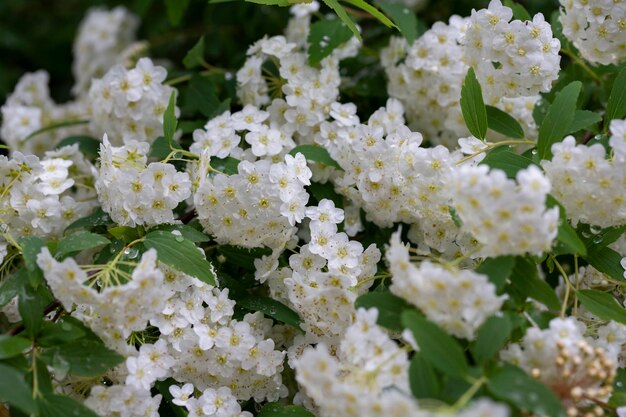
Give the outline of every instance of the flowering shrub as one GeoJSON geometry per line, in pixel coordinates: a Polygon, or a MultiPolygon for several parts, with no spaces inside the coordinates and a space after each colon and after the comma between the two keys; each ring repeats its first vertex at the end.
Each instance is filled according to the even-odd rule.
{"type": "MultiPolygon", "coordinates": [[[[560,417],[626,415],[626,6],[621,1],[563,0],[554,11],[549,4],[533,16],[518,2],[493,0],[464,14],[432,17],[436,2],[324,1],[256,0],[253,9],[284,20],[279,34],[260,33],[226,65],[210,57],[220,38],[204,36],[178,60],[148,53],[155,40],[137,40],[141,17],[123,7],[90,9],[79,27],[73,49],[71,101],[61,104],[53,100],[46,70],[23,74],[2,105],[0,174],[0,415],[50,417],[210,417],[270,417],[541,416],[560,417]],[[283,14],[267,5],[290,6],[283,14]]],[[[186,0],[161,2],[172,27],[184,24],[198,6],[186,0]]],[[[203,5],[232,11],[243,5],[203,5]]]]}

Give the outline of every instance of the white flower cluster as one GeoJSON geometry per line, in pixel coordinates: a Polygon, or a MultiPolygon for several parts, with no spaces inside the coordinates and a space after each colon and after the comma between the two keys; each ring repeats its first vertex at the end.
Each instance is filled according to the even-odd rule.
{"type": "Polygon", "coordinates": [[[80,153],[76,144],[53,152],[47,152],[45,157],[41,159],[34,155],[25,155],[16,151],[11,159],[0,155],[0,221],[6,228],[1,232],[10,234],[13,239],[32,235],[44,238],[48,237],[53,238],[58,237],[68,225],[77,219],[86,215],[97,203],[93,189],[92,179],[95,169],[80,153]]]}
{"type": "Polygon", "coordinates": [[[468,134],[459,105],[461,87],[469,67],[473,67],[480,82],[486,103],[504,110],[520,121],[528,137],[534,137],[536,128],[532,113],[540,91],[549,91],[551,82],[558,76],[560,60],[558,53],[560,46],[559,41],[552,37],[551,27],[539,13],[531,21],[524,22],[517,20],[509,22],[512,16],[512,10],[495,0],[489,4],[489,9],[474,10],[470,18],[451,17],[448,24],[437,22],[410,46],[404,39],[392,37],[390,45],[382,50],[381,61],[388,78],[388,90],[391,96],[400,99],[406,108],[410,127],[424,133],[428,140],[453,148],[457,139],[468,134]]]}
{"type": "Polygon", "coordinates": [[[160,340],[154,345],[143,345],[137,358],[128,358],[129,372],[126,382],[148,390],[154,381],[172,377],[181,382],[191,383],[200,390],[215,389],[227,386],[239,400],[253,399],[274,401],[288,394],[280,376],[283,369],[284,352],[277,350],[273,339],[268,337],[272,330],[272,321],[265,318],[261,312],[246,314],[241,321],[233,318],[235,302],[228,297],[229,290],[213,287],[169,268],[163,268],[165,275],[164,289],[172,295],[158,313],[153,315],[149,322],[160,331],[160,340]],[[152,354],[155,349],[159,350],[159,355],[152,354]]]}
{"type": "Polygon", "coordinates": [[[135,41],[135,34],[139,24],[139,19],[123,7],[119,6],[111,10],[100,8],[93,8],[88,11],[86,16],[81,23],[73,47],[74,59],[72,69],[76,81],[72,91],[76,96],[83,96],[88,92],[93,78],[100,78],[115,64],[119,63],[123,51],[135,41]]]}
{"type": "Polygon", "coordinates": [[[463,40],[467,63],[475,69],[477,78],[483,87],[486,103],[498,102],[501,96],[509,97],[530,96],[550,91],[552,81],[557,79],[560,68],[560,41],[553,37],[550,24],[546,22],[541,13],[535,15],[532,21],[511,20],[513,10],[502,5],[500,0],[492,0],[487,9],[473,10],[468,27],[463,40]]]}
{"type": "Polygon", "coordinates": [[[468,270],[462,270],[452,267],[439,266],[428,261],[423,261],[417,266],[410,261],[409,250],[400,240],[400,233],[396,232],[392,237],[386,256],[393,279],[390,288],[391,292],[405,299],[419,308],[429,320],[435,323],[454,336],[473,340],[477,330],[487,318],[499,311],[507,295],[498,296],[494,285],[488,280],[487,276],[468,270]]]}
{"type": "Polygon", "coordinates": [[[467,25],[468,19],[452,15],[448,24],[437,22],[410,46],[404,38],[392,37],[389,46],[381,51],[381,62],[385,70],[388,80],[387,84],[389,95],[402,101],[412,128],[423,133],[429,139],[452,147],[459,136],[467,135],[467,131],[460,110],[459,102],[462,83],[469,68],[462,58],[464,51],[459,42],[467,25]]]}
{"type": "Polygon", "coordinates": [[[606,150],[599,142],[590,146],[584,145],[576,145],[575,137],[569,136],[552,146],[553,157],[551,161],[542,161],[542,166],[553,185],[555,197],[562,203],[566,210],[568,218],[575,224],[581,222],[604,227],[620,225],[626,223],[626,197],[624,193],[624,184],[626,184],[626,151],[625,147],[626,121],[612,121],[611,126],[612,136],[610,140],[610,145],[614,146],[612,159],[606,159],[606,150]]]}
{"type": "MultiPolygon", "coordinates": [[[[238,173],[230,176],[220,173],[214,176],[207,176],[202,162],[197,170],[201,172],[197,191],[194,195],[194,201],[199,218],[206,231],[214,236],[218,242],[233,244],[246,247],[257,247],[265,245],[271,248],[282,248],[294,237],[297,230],[295,224],[301,222],[305,213],[305,207],[309,197],[303,186],[310,184],[311,173],[302,154],[297,153],[295,157],[290,155],[285,155],[280,162],[274,163],[264,159],[253,162],[243,160],[238,165],[238,173]]],[[[201,159],[208,161],[210,157],[205,153],[201,159]]]]}
{"type": "Polygon", "coordinates": [[[335,355],[331,354],[326,344],[320,343],[315,348],[309,347],[295,363],[296,377],[304,393],[313,400],[319,409],[318,417],[353,416],[408,416],[417,410],[416,402],[409,393],[408,372],[409,363],[406,351],[401,348],[375,323],[379,312],[375,309],[367,310],[361,309],[357,311],[354,324],[347,328],[335,355]]]}
{"type": "Polygon", "coordinates": [[[174,396],[173,404],[183,406],[187,409],[189,417],[253,417],[253,414],[247,411],[241,411],[241,407],[236,398],[232,395],[231,390],[227,387],[222,387],[218,389],[206,388],[198,398],[194,398],[191,394],[186,394],[193,391],[194,387],[190,384],[186,384],[181,388],[174,386],[170,386],[170,391],[174,396]]]}
{"type": "Polygon", "coordinates": [[[115,285],[119,279],[107,265],[103,265],[101,269],[87,272],[80,267],[72,257],[59,262],[52,256],[47,248],[43,248],[36,261],[42,270],[45,278],[53,293],[66,310],[85,323],[111,347],[123,353],[135,350],[125,343],[131,332],[145,330],[149,320],[161,311],[170,294],[162,288],[163,274],[157,267],[157,252],[152,249],[144,253],[130,275],[130,279],[124,285],[115,285]],[[95,280],[97,285],[93,285],[95,280]]]}
{"type": "Polygon", "coordinates": [[[151,142],[158,137],[163,135],[163,115],[167,107],[171,95],[175,92],[174,88],[163,84],[167,74],[165,67],[155,66],[149,58],[141,58],[133,69],[128,70],[120,65],[113,66],[101,79],[93,79],[89,92],[89,99],[92,107],[91,128],[95,136],[108,135],[113,144],[119,145],[128,143],[133,140],[151,142]]]}
{"type": "Polygon", "coordinates": [[[58,141],[66,137],[74,135],[89,134],[88,129],[84,126],[72,126],[57,128],[30,137],[28,136],[41,129],[60,122],[69,122],[81,119],[86,116],[85,106],[79,102],[71,102],[61,105],[57,105],[50,96],[48,85],[49,77],[48,73],[42,70],[32,73],[28,73],[22,76],[0,110],[2,114],[2,125],[0,129],[0,138],[14,151],[20,151],[27,154],[43,155],[47,151],[54,148],[58,141]]]}
{"type": "MultiPolygon", "coordinates": [[[[390,227],[398,221],[414,225],[413,234],[416,240],[444,252],[458,236],[458,229],[450,216],[448,207],[450,194],[445,185],[454,169],[454,161],[459,159],[443,146],[421,148],[422,134],[412,131],[404,125],[403,108],[398,100],[390,99],[385,107],[374,112],[366,124],[358,124],[358,118],[348,122],[345,116],[330,112],[335,121],[322,123],[320,132],[314,140],[327,149],[344,171],[336,175],[334,182],[337,190],[355,204],[365,210],[367,219],[382,227],[390,227]]],[[[350,105],[342,105],[342,110],[350,105]]]]}
{"type": "Polygon", "coordinates": [[[301,246],[299,253],[289,256],[289,266],[275,271],[279,264],[276,258],[269,257],[262,259],[265,268],[258,262],[257,273],[262,281],[267,279],[272,297],[281,301],[297,311],[303,322],[301,326],[307,333],[306,340],[299,340],[305,344],[322,340],[331,345],[338,343],[338,338],[353,321],[354,311],[354,302],[359,295],[365,292],[371,284],[369,278],[375,274],[381,254],[374,244],[364,250],[362,244],[356,241],[351,241],[344,232],[338,232],[337,225],[343,221],[344,212],[336,207],[332,201],[324,199],[315,207],[308,207],[306,213],[309,219],[310,241],[301,246]]]}
{"type": "Polygon", "coordinates": [[[306,35],[309,31],[310,15],[318,4],[314,2],[308,8],[299,7],[292,10],[296,15],[291,21],[287,31],[288,37],[278,36],[261,39],[248,49],[248,57],[242,68],[237,73],[237,94],[243,104],[265,105],[270,103],[270,96],[284,96],[284,99],[274,100],[271,107],[276,107],[281,114],[281,125],[291,133],[296,133],[303,137],[315,130],[314,128],[328,116],[330,104],[338,98],[340,80],[339,61],[344,58],[356,55],[360,42],[354,37],[334,50],[330,55],[322,60],[318,69],[307,64],[306,35]],[[262,67],[268,60],[277,66],[273,82],[268,84],[262,72],[262,67]]]}
{"type": "MultiPolygon", "coordinates": [[[[367,416],[376,417],[436,417],[450,414],[439,413],[420,408],[417,402],[410,393],[408,383],[409,362],[406,351],[398,346],[376,323],[378,313],[376,309],[367,310],[358,309],[354,324],[348,328],[335,354],[331,354],[328,347],[323,343],[307,348],[295,364],[297,381],[306,397],[299,395],[301,401],[306,402],[312,400],[317,409],[316,415],[320,417],[348,416],[353,417],[367,416]]],[[[509,408],[505,405],[496,403],[486,398],[481,398],[471,403],[461,411],[452,415],[456,417],[509,417],[509,408]]]]}
{"type": "Polygon", "coordinates": [[[549,179],[545,177],[538,167],[532,165],[518,172],[515,181],[508,179],[503,171],[496,169],[491,170],[485,165],[461,165],[453,172],[451,185],[454,189],[453,194],[453,205],[462,223],[461,229],[475,237],[481,245],[480,256],[495,256],[509,254],[539,253],[549,250],[557,234],[559,215],[558,207],[546,209],[546,199],[551,187],[549,179]]]}
{"type": "Polygon", "coordinates": [[[162,399],[162,395],[158,394],[152,397],[150,391],[136,388],[132,386],[122,385],[117,384],[111,386],[97,385],[92,388],[89,395],[84,404],[101,416],[147,417],[159,417],[158,409],[162,399]]]}
{"type": "Polygon", "coordinates": [[[95,184],[99,200],[104,211],[108,213],[115,222],[121,225],[133,226],[138,225],[154,225],[174,221],[173,209],[182,201],[188,198],[191,193],[191,181],[188,173],[178,172],[172,164],[157,162],[150,163],[146,166],[149,147],[148,142],[141,142],[129,141],[127,145],[119,147],[112,147],[105,134],[100,150],[100,166],[99,175],[95,184]]]}
{"type": "Polygon", "coordinates": [[[589,408],[589,400],[605,401],[610,395],[617,368],[617,356],[626,340],[624,326],[613,322],[598,329],[598,339],[594,340],[585,336],[586,326],[574,318],[553,319],[545,330],[534,327],[529,328],[521,341],[510,346],[499,354],[503,360],[511,362],[520,367],[546,385],[561,398],[568,415],[580,415],[579,412],[589,408]]]}
{"type": "Polygon", "coordinates": [[[592,0],[560,0],[561,5],[559,19],[563,29],[563,35],[574,44],[584,58],[593,63],[606,64],[617,64],[626,57],[626,4],[620,1],[592,0]]]}

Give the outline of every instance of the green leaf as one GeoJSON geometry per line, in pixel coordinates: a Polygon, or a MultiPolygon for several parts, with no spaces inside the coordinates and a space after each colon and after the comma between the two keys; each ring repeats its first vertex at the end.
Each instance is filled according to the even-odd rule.
{"type": "Polygon", "coordinates": [[[503,348],[512,330],[511,320],[504,314],[503,316],[493,316],[486,320],[478,330],[475,343],[471,347],[472,354],[479,365],[483,364],[503,348]]]}
{"type": "MultiPolygon", "coordinates": [[[[288,0],[244,0],[247,2],[264,5],[278,6],[283,7],[291,6],[293,4],[288,0]]],[[[233,1],[231,0],[217,0],[212,2],[214,2],[214,3],[226,1],[233,1]]]]}
{"type": "Polygon", "coordinates": [[[186,55],[183,59],[183,64],[185,68],[190,69],[201,66],[205,63],[204,56],[205,45],[204,42],[204,36],[202,36],[196,44],[188,51],[186,55]]]}
{"type": "Polygon", "coordinates": [[[325,165],[331,166],[340,170],[344,169],[331,157],[326,149],[321,147],[317,145],[299,145],[292,149],[289,153],[290,155],[294,156],[298,153],[301,153],[308,160],[321,163],[325,165]]]}
{"type": "Polygon", "coordinates": [[[626,369],[622,368],[617,370],[617,374],[615,379],[613,383],[613,391],[608,403],[612,407],[616,407],[626,406],[626,369]]]}
{"type": "Polygon", "coordinates": [[[180,232],[183,237],[188,240],[195,243],[203,242],[207,242],[212,239],[204,233],[188,225],[182,224],[163,224],[158,226],[153,230],[160,230],[164,231],[169,232],[175,231],[180,232]]]}
{"type": "Polygon", "coordinates": [[[41,251],[42,248],[46,246],[45,242],[41,238],[34,236],[27,236],[19,239],[18,242],[22,249],[22,254],[26,268],[31,272],[37,271],[39,268],[37,264],[37,256],[41,251]]]}
{"type": "Polygon", "coordinates": [[[128,243],[139,238],[139,233],[137,229],[133,227],[125,226],[114,226],[116,227],[111,227],[106,230],[110,233],[114,238],[123,240],[128,243]]]}
{"type": "Polygon", "coordinates": [[[535,263],[526,258],[518,256],[512,273],[510,279],[512,286],[525,296],[536,300],[553,310],[559,310],[561,306],[558,298],[555,292],[549,284],[543,280],[539,278],[535,263]]]}
{"type": "Polygon", "coordinates": [[[521,170],[527,168],[533,164],[532,160],[524,156],[512,152],[509,147],[498,147],[487,153],[487,154],[480,164],[486,165],[492,168],[504,171],[508,178],[516,178],[517,173],[521,170]]]}
{"type": "Polygon", "coordinates": [[[77,376],[86,377],[95,377],[103,374],[110,369],[122,362],[124,358],[116,352],[107,348],[102,341],[90,339],[78,339],[80,340],[41,350],[41,358],[49,365],[54,366],[55,363],[63,363],[69,365],[69,373],[77,376]]]}
{"type": "Polygon", "coordinates": [[[198,74],[194,74],[191,79],[186,91],[185,100],[185,105],[187,109],[194,111],[198,111],[204,116],[210,119],[216,116],[221,103],[218,98],[213,83],[208,79],[198,74]]]}
{"type": "Polygon", "coordinates": [[[29,272],[27,268],[20,268],[4,279],[0,284],[0,307],[2,307],[9,303],[13,298],[19,294],[22,288],[28,283],[29,277],[29,272]]]}
{"type": "Polygon", "coordinates": [[[37,338],[38,345],[44,347],[48,347],[65,344],[71,342],[72,342],[85,336],[85,331],[71,322],[71,321],[64,320],[54,323],[48,322],[43,327],[37,338]]]}
{"type": "Polygon", "coordinates": [[[0,359],[4,359],[13,357],[19,355],[26,349],[32,346],[32,342],[30,340],[20,337],[16,336],[0,335],[0,359]]]}
{"type": "Polygon", "coordinates": [[[418,38],[417,25],[417,20],[416,16],[412,11],[402,4],[384,0],[378,0],[377,3],[388,16],[390,16],[400,32],[404,37],[410,46],[418,38]]]}
{"type": "Polygon", "coordinates": [[[527,411],[535,415],[555,417],[565,417],[566,415],[560,401],[548,387],[534,379],[517,367],[507,364],[496,372],[487,383],[487,389],[497,398],[504,401],[510,402],[523,411],[527,411]]]}
{"type": "Polygon", "coordinates": [[[176,91],[173,91],[169,99],[168,105],[164,113],[163,125],[164,135],[165,140],[170,144],[170,149],[173,145],[174,141],[174,135],[176,131],[178,122],[176,118],[175,112],[176,104],[176,91]]]}
{"type": "Polygon", "coordinates": [[[238,173],[238,166],[241,161],[237,159],[230,156],[222,159],[216,158],[211,158],[211,166],[217,170],[227,175],[233,175],[238,173]]]}
{"type": "Polygon", "coordinates": [[[487,120],[487,124],[489,128],[510,138],[521,139],[525,137],[524,131],[518,121],[507,113],[495,107],[487,105],[486,108],[487,120]]]}
{"type": "Polygon", "coordinates": [[[397,28],[397,26],[382,13],[377,9],[363,0],[343,0],[347,3],[360,9],[365,11],[374,17],[386,26],[390,28],[397,28]]]}
{"type": "Polygon", "coordinates": [[[160,416],[175,417],[187,417],[188,413],[187,410],[182,407],[173,404],[172,402],[174,398],[170,392],[169,389],[170,386],[174,385],[178,386],[178,382],[172,378],[168,378],[162,381],[155,381],[155,387],[159,392],[162,396],[164,401],[161,402],[159,413],[160,416]]]}
{"type": "Polygon", "coordinates": [[[513,12],[513,19],[516,20],[526,21],[527,20],[532,20],[532,18],[528,12],[524,7],[524,6],[511,0],[504,0],[503,4],[507,7],[511,8],[513,12]]]}
{"type": "Polygon", "coordinates": [[[348,15],[345,9],[339,4],[338,0],[323,0],[324,3],[329,7],[334,10],[337,15],[344,23],[350,30],[356,38],[360,41],[362,40],[360,33],[354,22],[348,15]]]}
{"type": "Polygon", "coordinates": [[[103,236],[98,234],[86,231],[78,231],[78,232],[71,234],[60,240],[55,252],[55,257],[62,258],[69,254],[80,251],[93,248],[104,245],[109,244],[110,240],[103,236]]]}
{"type": "Polygon", "coordinates": [[[570,125],[568,133],[571,134],[575,133],[581,130],[586,129],[602,120],[602,118],[600,114],[586,110],[576,110],[573,121],[570,125]]]}
{"type": "Polygon", "coordinates": [[[86,156],[92,158],[98,157],[100,148],[101,141],[89,136],[71,136],[65,138],[58,143],[55,147],[57,149],[74,144],[78,144],[79,150],[86,156]]]}
{"type": "Polygon", "coordinates": [[[335,48],[348,41],[352,36],[350,29],[338,18],[320,20],[312,24],[310,30],[307,40],[308,46],[308,59],[309,65],[315,66],[321,62],[321,60],[330,55],[335,48]]]}
{"type": "Polygon", "coordinates": [[[621,281],[625,280],[624,274],[625,270],[620,264],[622,257],[618,252],[608,247],[604,247],[600,249],[590,249],[587,256],[585,258],[586,261],[599,271],[604,273],[616,280],[621,281]]]}
{"type": "Polygon", "coordinates": [[[475,75],[474,69],[470,67],[464,80],[461,92],[460,104],[464,120],[469,130],[473,136],[482,140],[485,139],[488,123],[486,108],[483,100],[481,87],[475,75]]]}
{"type": "Polygon", "coordinates": [[[577,297],[582,304],[592,313],[602,320],[610,320],[618,322],[622,324],[626,324],[626,311],[623,306],[620,305],[611,294],[591,289],[584,289],[576,291],[577,297]]]}
{"type": "Polygon", "coordinates": [[[79,402],[67,396],[61,395],[49,394],[37,399],[37,404],[39,411],[39,417],[66,417],[70,416],[75,417],[100,417],[96,413],[79,402]]]}
{"type": "Polygon", "coordinates": [[[272,252],[269,248],[261,247],[263,248],[247,248],[231,245],[220,245],[218,249],[221,255],[225,256],[228,262],[231,264],[250,271],[255,271],[254,261],[264,256],[269,256],[272,252]]]}
{"type": "Polygon", "coordinates": [[[616,119],[623,119],[626,115],[626,66],[620,70],[620,71],[614,81],[607,105],[604,122],[604,130],[607,131],[611,120],[616,119]]]}
{"type": "Polygon", "coordinates": [[[515,257],[511,256],[501,256],[494,258],[487,258],[483,260],[476,270],[477,273],[487,275],[490,281],[495,285],[498,292],[503,288],[512,271],[515,264],[515,257]]]}
{"type": "Polygon", "coordinates": [[[297,312],[294,311],[289,307],[278,301],[268,297],[259,297],[255,296],[237,300],[237,305],[252,311],[260,311],[266,315],[273,318],[278,321],[292,326],[299,329],[300,328],[301,320],[297,312]]]}
{"type": "Polygon", "coordinates": [[[36,405],[32,397],[31,387],[26,381],[24,374],[16,369],[4,364],[0,364],[0,402],[5,402],[29,415],[34,414],[36,410],[36,405]]]}
{"type": "Polygon", "coordinates": [[[382,326],[395,331],[401,331],[405,328],[402,322],[402,314],[405,310],[414,309],[407,301],[387,291],[382,292],[368,292],[358,297],[355,302],[355,308],[376,308],[378,311],[378,316],[377,323],[382,326]]]}
{"type": "Polygon", "coordinates": [[[174,26],[178,26],[180,23],[189,5],[190,0],[165,0],[166,7],[168,19],[170,23],[174,26]]]}
{"type": "Polygon", "coordinates": [[[412,331],[414,337],[425,360],[429,362],[437,369],[449,376],[464,378],[468,373],[469,369],[462,349],[458,342],[435,324],[422,317],[416,311],[405,311],[402,315],[402,322],[404,326],[412,331]]]}
{"type": "Polygon", "coordinates": [[[195,277],[208,284],[212,285],[216,285],[216,276],[212,265],[198,250],[194,243],[186,239],[182,235],[176,235],[171,232],[157,230],[149,233],[145,236],[144,245],[148,248],[154,248],[158,253],[158,260],[179,271],[195,277]]]}
{"type": "Polygon", "coordinates": [[[581,81],[574,81],[561,90],[556,96],[555,100],[549,108],[545,117],[539,129],[537,145],[538,157],[542,160],[549,160],[552,156],[551,148],[554,143],[559,142],[568,134],[575,115],[577,99],[580,93],[582,86],[581,81]]]}
{"type": "Polygon", "coordinates": [[[85,228],[89,229],[98,226],[108,225],[112,223],[112,221],[108,215],[99,206],[92,214],[85,217],[77,220],[68,226],[65,230],[67,231],[76,228],[85,228]]]}
{"type": "Polygon", "coordinates": [[[415,352],[410,362],[409,371],[409,383],[413,396],[418,399],[429,399],[438,398],[441,392],[441,383],[430,363],[426,360],[420,352],[415,352]]]}
{"type": "MultiPolygon", "coordinates": [[[[604,228],[598,232],[594,230],[592,231],[590,226],[586,225],[589,229],[589,233],[588,237],[582,236],[582,238],[589,251],[599,250],[609,245],[619,239],[626,231],[626,225],[604,228]]],[[[579,225],[579,230],[581,226],[579,225]]]]}
{"type": "Polygon", "coordinates": [[[22,319],[23,324],[29,337],[32,339],[36,336],[43,322],[44,301],[40,295],[31,286],[24,286],[21,290],[18,300],[18,310],[22,319]]]}
{"type": "MultiPolygon", "coordinates": [[[[169,143],[163,136],[159,136],[152,144],[150,150],[149,157],[154,158],[161,160],[165,159],[169,155],[172,150],[169,143]]],[[[173,141],[170,145],[175,149],[182,149],[177,142],[173,141]]]]}
{"type": "Polygon", "coordinates": [[[587,248],[570,224],[566,221],[560,221],[557,234],[557,240],[560,244],[559,247],[555,248],[554,253],[558,255],[563,254],[578,254],[583,256],[587,255],[587,248]]]}
{"type": "Polygon", "coordinates": [[[284,405],[279,403],[274,402],[265,404],[256,417],[315,417],[315,415],[303,407],[295,405],[284,405]]]}

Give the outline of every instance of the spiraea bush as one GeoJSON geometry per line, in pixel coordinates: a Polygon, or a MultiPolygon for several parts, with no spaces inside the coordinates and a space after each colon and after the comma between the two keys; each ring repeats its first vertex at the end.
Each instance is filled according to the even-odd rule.
{"type": "MultiPolygon", "coordinates": [[[[564,0],[557,2],[334,0],[253,0],[257,3],[150,0],[72,10],[84,19],[65,29],[67,63],[46,54],[36,32],[18,32],[20,14],[0,32],[0,47],[27,58],[18,48],[42,48],[38,67],[19,70],[9,54],[0,65],[0,91],[5,91],[0,131],[0,415],[46,417],[445,417],[596,417],[626,414],[626,1],[564,0]]],[[[51,9],[46,21],[55,21],[67,8],[51,9]]],[[[7,1],[0,11],[21,10],[7,1]]]]}

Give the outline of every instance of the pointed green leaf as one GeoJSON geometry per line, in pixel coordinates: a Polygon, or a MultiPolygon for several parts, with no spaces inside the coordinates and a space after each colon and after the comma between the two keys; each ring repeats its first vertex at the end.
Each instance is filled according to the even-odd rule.
{"type": "Polygon", "coordinates": [[[40,417],[66,417],[70,416],[75,417],[100,417],[95,412],[79,402],[67,396],[62,395],[48,394],[41,398],[38,398],[37,403],[40,417]]]}
{"type": "Polygon", "coordinates": [[[362,39],[359,31],[354,22],[348,15],[345,9],[339,4],[338,0],[323,0],[324,3],[329,7],[334,10],[337,15],[344,23],[348,27],[352,33],[358,40],[362,39]]]}
{"type": "Polygon", "coordinates": [[[511,0],[504,0],[503,4],[507,7],[511,8],[513,12],[513,19],[516,20],[526,21],[527,20],[533,20],[529,13],[524,7],[524,6],[511,0]]]}
{"type": "Polygon", "coordinates": [[[216,113],[220,105],[220,101],[216,94],[215,87],[209,79],[198,74],[194,74],[191,79],[186,91],[184,98],[186,110],[197,111],[207,118],[210,119],[218,115],[216,113]]]}
{"type": "Polygon", "coordinates": [[[403,4],[385,0],[378,0],[377,3],[388,16],[390,16],[400,32],[404,37],[410,46],[418,38],[417,26],[418,25],[416,14],[403,4]]]}
{"type": "Polygon", "coordinates": [[[560,302],[553,288],[546,282],[539,278],[535,263],[526,258],[520,256],[516,258],[516,263],[510,277],[511,284],[523,295],[539,301],[552,310],[559,310],[561,306],[560,302]]]}
{"type": "Polygon", "coordinates": [[[395,331],[401,331],[405,328],[402,323],[402,313],[407,310],[415,308],[405,300],[387,291],[382,292],[368,292],[358,297],[355,302],[355,308],[376,308],[378,312],[377,324],[395,331]]]}
{"type": "Polygon", "coordinates": [[[516,178],[517,172],[528,167],[533,164],[532,160],[524,156],[512,152],[509,147],[498,147],[487,153],[487,154],[480,164],[504,171],[508,178],[516,178]]]}
{"type": "Polygon", "coordinates": [[[608,293],[590,289],[577,290],[576,296],[585,308],[602,320],[610,320],[618,322],[622,324],[626,324],[626,310],[615,299],[612,295],[608,293]]]}
{"type": "Polygon", "coordinates": [[[317,145],[299,145],[292,149],[289,153],[290,155],[294,156],[298,153],[301,153],[307,160],[321,163],[325,165],[331,166],[340,170],[344,169],[331,157],[326,149],[317,145]]]}
{"type": "Polygon", "coordinates": [[[110,243],[110,240],[103,236],[98,234],[86,231],[78,231],[78,232],[71,234],[60,240],[55,252],[55,257],[62,258],[72,253],[105,245],[110,243]]]}
{"type": "Polygon", "coordinates": [[[415,352],[410,362],[409,371],[409,383],[413,396],[418,399],[431,399],[438,398],[441,392],[441,381],[437,376],[432,366],[423,356],[420,352],[415,352]]]}
{"type": "Polygon", "coordinates": [[[483,364],[503,348],[512,330],[511,323],[507,315],[501,316],[493,316],[486,320],[478,330],[475,343],[471,347],[472,354],[479,365],[483,364]]]}
{"type": "Polygon", "coordinates": [[[584,129],[586,129],[594,125],[602,120],[602,118],[600,114],[586,110],[577,110],[575,113],[574,118],[569,128],[569,134],[572,134],[584,129]]]}
{"type": "Polygon", "coordinates": [[[188,51],[186,55],[183,59],[183,64],[187,69],[191,69],[200,66],[204,65],[204,52],[205,48],[204,39],[205,39],[203,35],[196,44],[188,51]]]}
{"type": "Polygon", "coordinates": [[[487,122],[489,128],[510,138],[521,139],[525,137],[524,131],[518,121],[507,113],[493,106],[486,106],[487,122]]]}
{"type": "Polygon", "coordinates": [[[498,399],[512,403],[518,408],[538,416],[565,417],[566,415],[563,409],[561,402],[549,388],[531,377],[518,367],[508,364],[501,368],[491,377],[487,383],[487,389],[498,399]]]}
{"type": "Polygon", "coordinates": [[[481,87],[475,75],[473,68],[470,67],[468,71],[462,86],[460,102],[462,113],[466,124],[472,135],[482,140],[486,135],[488,125],[487,114],[482,95],[481,87]]]}
{"type": "Polygon", "coordinates": [[[405,311],[402,315],[402,324],[411,331],[419,347],[420,352],[426,360],[432,364],[435,368],[447,375],[453,377],[465,377],[468,373],[469,369],[462,349],[458,342],[435,324],[422,317],[416,311],[405,311]]]}
{"type": "Polygon", "coordinates": [[[481,262],[481,264],[476,268],[476,272],[482,274],[487,275],[490,281],[495,285],[497,290],[499,291],[503,288],[515,265],[515,257],[511,256],[501,256],[494,258],[487,258],[481,262]]]}
{"type": "Polygon", "coordinates": [[[165,231],[157,230],[149,233],[145,236],[144,245],[148,248],[155,248],[158,254],[158,260],[168,265],[177,270],[197,278],[206,283],[212,285],[216,285],[216,279],[215,272],[211,264],[198,250],[194,243],[184,238],[181,233],[180,235],[165,231]]]}
{"type": "Polygon", "coordinates": [[[608,128],[611,120],[616,119],[623,119],[626,115],[626,66],[620,70],[620,71],[615,79],[608,101],[604,122],[604,130],[606,131],[608,128]]]}
{"type": "Polygon", "coordinates": [[[315,415],[303,407],[295,405],[286,405],[274,402],[265,404],[256,417],[314,417],[315,415]]]}
{"type": "Polygon", "coordinates": [[[102,341],[90,339],[79,339],[79,340],[42,350],[41,357],[48,365],[52,366],[56,363],[61,363],[69,365],[69,373],[77,376],[86,377],[95,377],[103,374],[110,369],[122,362],[124,358],[116,352],[107,348],[102,341]]]}
{"type": "Polygon", "coordinates": [[[386,16],[377,9],[365,1],[363,0],[344,0],[345,2],[362,10],[365,11],[374,17],[386,26],[390,28],[397,28],[397,26],[386,16]]]}
{"type": "Polygon", "coordinates": [[[568,134],[575,115],[577,99],[580,93],[582,86],[581,81],[574,81],[561,90],[556,96],[555,100],[549,108],[545,117],[539,129],[537,145],[538,157],[542,160],[549,160],[552,156],[551,148],[554,143],[559,142],[568,134]]]}
{"type": "Polygon", "coordinates": [[[0,402],[5,402],[27,414],[34,414],[36,409],[36,405],[32,397],[31,387],[29,385],[26,381],[24,374],[16,369],[4,364],[0,364],[0,402]]]}
{"type": "Polygon", "coordinates": [[[624,268],[620,264],[622,257],[618,252],[608,247],[602,247],[604,248],[590,250],[585,258],[586,261],[599,271],[604,273],[616,280],[621,281],[626,280],[624,268]]]}
{"type": "Polygon", "coordinates": [[[266,315],[278,321],[292,326],[299,329],[300,328],[301,320],[297,312],[294,311],[289,307],[278,301],[268,297],[258,297],[251,297],[237,300],[237,305],[252,311],[260,311],[266,315]]]}
{"type": "Polygon", "coordinates": [[[320,63],[322,59],[330,55],[335,48],[348,41],[352,36],[350,29],[339,19],[333,18],[320,20],[312,24],[307,40],[308,46],[308,61],[310,65],[316,65],[320,63]]]}
{"type": "Polygon", "coordinates": [[[164,135],[165,140],[169,143],[171,148],[174,141],[174,135],[176,131],[178,122],[176,118],[175,112],[176,104],[176,93],[177,92],[173,91],[169,99],[168,105],[164,113],[163,125],[164,135]]]}
{"type": "Polygon", "coordinates": [[[16,336],[0,335],[0,360],[13,357],[19,355],[26,349],[32,346],[32,341],[21,337],[16,336]]]}

